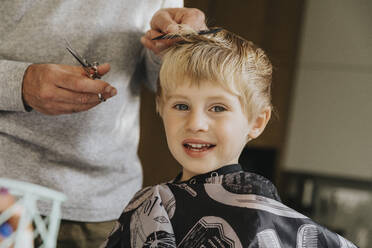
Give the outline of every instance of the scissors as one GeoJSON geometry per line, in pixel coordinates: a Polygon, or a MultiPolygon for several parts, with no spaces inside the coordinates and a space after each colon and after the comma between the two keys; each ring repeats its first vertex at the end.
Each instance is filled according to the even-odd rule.
{"type": "MultiPolygon", "coordinates": [[[[213,29],[203,30],[200,31],[196,34],[200,35],[213,34],[218,32],[224,29],[222,28],[211,28],[213,29]]],[[[181,36],[176,34],[174,35],[163,34],[163,35],[158,36],[152,39],[153,40],[170,39],[177,38],[181,36]]]]}
{"type": "Polygon", "coordinates": [[[95,79],[99,79],[101,78],[99,74],[98,75],[98,70],[97,68],[99,64],[98,62],[89,63],[86,59],[79,55],[79,53],[71,47],[70,43],[65,39],[66,44],[66,48],[71,54],[82,66],[86,73],[88,77],[94,80],[95,79]]]}
{"type": "MultiPolygon", "coordinates": [[[[100,79],[101,77],[98,72],[98,68],[99,63],[97,62],[89,63],[86,59],[79,55],[79,53],[72,48],[69,42],[65,39],[66,44],[66,48],[71,54],[82,66],[86,73],[88,77],[94,80],[95,79],[100,79]]],[[[101,102],[107,101],[106,100],[102,95],[101,93],[98,93],[98,97],[101,102]]]]}

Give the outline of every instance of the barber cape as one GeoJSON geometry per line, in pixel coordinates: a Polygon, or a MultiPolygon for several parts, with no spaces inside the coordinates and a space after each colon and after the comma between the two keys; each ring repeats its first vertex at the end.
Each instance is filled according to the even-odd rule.
{"type": "Polygon", "coordinates": [[[225,166],[212,172],[196,176],[185,182],[179,182],[181,174],[171,182],[163,184],[145,188],[137,193],[125,209],[111,234],[102,247],[112,248],[137,247],[153,247],[208,248],[217,247],[282,248],[294,247],[299,248],[337,247],[348,248],[356,247],[351,242],[319,225],[307,217],[297,212],[281,203],[275,187],[270,181],[256,174],[243,171],[239,164],[225,166]]]}

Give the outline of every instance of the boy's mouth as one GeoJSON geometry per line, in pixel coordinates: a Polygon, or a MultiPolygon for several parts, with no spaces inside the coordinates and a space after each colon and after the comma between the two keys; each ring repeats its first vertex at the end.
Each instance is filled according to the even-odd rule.
{"type": "Polygon", "coordinates": [[[196,152],[202,152],[210,149],[216,146],[217,145],[206,143],[184,143],[183,146],[188,150],[196,152]]]}

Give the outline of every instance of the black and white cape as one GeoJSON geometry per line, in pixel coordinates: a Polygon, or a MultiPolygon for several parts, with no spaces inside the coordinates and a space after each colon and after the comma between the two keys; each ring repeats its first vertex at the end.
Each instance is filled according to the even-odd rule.
{"type": "Polygon", "coordinates": [[[137,247],[192,248],[234,247],[239,248],[245,247],[254,248],[323,248],[327,247],[354,248],[354,244],[342,237],[317,224],[312,220],[281,203],[275,187],[270,181],[256,174],[243,171],[239,164],[225,166],[212,172],[196,176],[185,182],[179,182],[181,175],[171,182],[145,188],[138,192],[125,209],[108,239],[102,247],[111,248],[137,247]]]}

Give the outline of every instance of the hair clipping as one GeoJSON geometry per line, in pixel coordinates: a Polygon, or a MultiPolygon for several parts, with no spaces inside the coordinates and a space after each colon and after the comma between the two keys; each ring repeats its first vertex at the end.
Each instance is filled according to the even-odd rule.
{"type": "MultiPolygon", "coordinates": [[[[197,35],[199,35],[214,34],[219,32],[224,29],[222,28],[214,28],[206,30],[202,30],[198,32],[197,31],[197,35]]],[[[167,34],[163,34],[163,35],[158,36],[152,39],[153,40],[171,39],[178,38],[182,36],[177,34],[171,35],[167,34]]],[[[185,36],[190,36],[186,34],[185,36]]]]}

